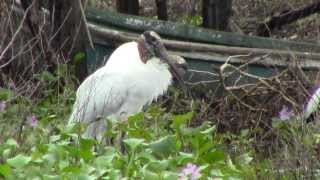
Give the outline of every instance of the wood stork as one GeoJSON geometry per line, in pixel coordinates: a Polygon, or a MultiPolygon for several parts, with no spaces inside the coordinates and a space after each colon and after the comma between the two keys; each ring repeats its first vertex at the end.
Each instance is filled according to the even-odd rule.
{"type": "Polygon", "coordinates": [[[106,129],[106,123],[103,118],[107,118],[119,120],[127,120],[128,116],[132,115],[142,110],[143,106],[148,104],[167,91],[168,86],[172,83],[173,77],[183,86],[182,74],[176,64],[184,65],[185,61],[178,56],[169,55],[161,40],[160,36],[156,33],[152,31],[146,31],[140,37],[138,41],[130,42],[121,45],[114,51],[105,65],[86,78],[79,87],[76,94],[76,99],[71,116],[69,120],[69,124],[80,122],[87,124],[87,128],[83,137],[93,138],[99,141],[103,140],[104,133],[106,129]],[[101,121],[98,117],[103,117],[101,121]]]}

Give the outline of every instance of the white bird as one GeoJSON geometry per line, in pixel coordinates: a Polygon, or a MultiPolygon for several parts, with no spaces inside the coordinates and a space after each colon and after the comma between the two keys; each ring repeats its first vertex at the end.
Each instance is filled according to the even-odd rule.
{"type": "Polygon", "coordinates": [[[76,94],[76,99],[71,116],[69,120],[69,124],[79,122],[87,124],[87,128],[84,134],[85,137],[92,138],[102,141],[104,137],[104,133],[106,129],[106,123],[103,118],[119,120],[126,120],[129,116],[141,111],[144,105],[149,104],[159,96],[165,93],[172,82],[173,76],[183,85],[181,73],[175,63],[181,63],[181,59],[168,54],[158,34],[152,31],[147,31],[143,33],[138,41],[130,42],[123,44],[114,51],[105,65],[86,78],[79,87],[76,94]]]}

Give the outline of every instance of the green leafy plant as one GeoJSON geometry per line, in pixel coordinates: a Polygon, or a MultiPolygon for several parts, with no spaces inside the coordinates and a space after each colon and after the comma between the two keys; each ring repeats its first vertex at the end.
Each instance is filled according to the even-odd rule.
{"type": "Polygon", "coordinates": [[[279,174],[288,178],[297,177],[297,172],[286,169],[289,165],[283,164],[283,168],[279,169],[273,168],[279,159],[285,159],[291,155],[296,158],[285,161],[304,163],[306,159],[314,163],[308,167],[317,168],[315,148],[319,145],[319,134],[317,126],[303,126],[297,119],[282,121],[278,118],[274,118],[272,125],[274,131],[269,133],[277,137],[273,145],[274,151],[271,156],[265,157],[254,148],[254,140],[251,129],[244,129],[238,134],[226,132],[220,133],[212,122],[206,121],[199,126],[191,127],[191,123],[197,115],[196,111],[177,114],[171,113],[155,105],[150,106],[147,110],[130,117],[127,122],[120,122],[105,118],[108,127],[105,133],[106,139],[104,143],[89,139],[84,139],[81,135],[85,128],[85,124],[65,125],[71,110],[75,95],[71,85],[61,89],[56,86],[61,79],[60,73],[67,72],[62,65],[60,70],[53,74],[46,72],[39,76],[40,80],[53,86],[48,86],[48,92],[36,101],[21,97],[9,100],[16,95],[12,91],[5,89],[0,89],[0,102],[5,102],[0,113],[1,132],[0,143],[0,177],[7,179],[117,179],[125,178],[140,179],[206,179],[210,178],[223,179],[258,179],[262,177],[276,178],[279,174]]]}

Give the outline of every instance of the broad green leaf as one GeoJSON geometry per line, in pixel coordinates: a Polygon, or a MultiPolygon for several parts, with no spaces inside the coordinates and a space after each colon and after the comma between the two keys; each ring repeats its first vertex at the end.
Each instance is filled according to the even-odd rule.
{"type": "Polygon", "coordinates": [[[223,177],[224,175],[220,169],[213,169],[210,171],[210,175],[213,177],[223,177]]]}
{"type": "Polygon", "coordinates": [[[54,136],[50,136],[50,142],[53,143],[58,141],[62,138],[61,137],[60,135],[52,135],[54,136]]]}
{"type": "Polygon", "coordinates": [[[132,138],[127,139],[123,140],[124,143],[129,146],[132,151],[135,151],[137,147],[139,147],[144,141],[144,139],[132,138]]]}
{"type": "Polygon", "coordinates": [[[26,156],[21,154],[18,155],[12,158],[7,160],[7,163],[11,166],[19,169],[25,167],[23,166],[29,165],[27,164],[31,161],[31,157],[26,156]]]}
{"type": "Polygon", "coordinates": [[[215,126],[213,126],[205,130],[201,131],[201,134],[212,134],[215,129],[216,129],[215,126]]]}
{"type": "Polygon", "coordinates": [[[205,142],[207,141],[204,142],[206,143],[201,143],[200,148],[198,150],[198,154],[201,155],[205,153],[208,153],[208,151],[212,150],[213,147],[213,143],[210,141],[205,142]]]}
{"type": "Polygon", "coordinates": [[[86,55],[84,52],[80,52],[76,53],[76,54],[73,59],[73,63],[77,65],[78,64],[82,62],[80,61],[83,61],[85,59],[86,55]]]}
{"type": "Polygon", "coordinates": [[[70,166],[70,165],[69,161],[65,160],[60,160],[58,163],[59,169],[61,170],[65,168],[70,166]]]}
{"type": "Polygon", "coordinates": [[[43,157],[43,158],[47,163],[47,165],[51,166],[52,165],[56,162],[57,158],[56,160],[55,155],[50,153],[51,154],[45,154],[43,157]]]}
{"type": "Polygon", "coordinates": [[[11,90],[3,88],[0,88],[0,100],[5,100],[9,99],[13,96],[13,92],[11,90]]]}
{"type": "Polygon", "coordinates": [[[80,142],[80,148],[84,150],[92,150],[93,147],[95,143],[95,141],[91,139],[81,139],[80,142]]]}
{"type": "Polygon", "coordinates": [[[159,175],[145,168],[143,168],[142,171],[144,179],[156,180],[160,179],[159,180],[161,179],[159,175]]]}
{"type": "Polygon", "coordinates": [[[241,165],[248,165],[253,159],[248,153],[244,153],[246,154],[243,154],[238,157],[236,162],[240,164],[241,165]]]}
{"type": "Polygon", "coordinates": [[[124,179],[122,176],[121,171],[117,169],[111,169],[106,177],[102,178],[103,179],[113,180],[124,179]]]}
{"type": "Polygon", "coordinates": [[[160,173],[168,168],[169,164],[169,161],[167,160],[162,160],[160,161],[154,161],[149,163],[145,165],[145,168],[154,172],[160,173]]]}
{"type": "Polygon", "coordinates": [[[241,131],[241,136],[244,137],[248,136],[250,132],[249,129],[244,129],[242,130],[241,131]]]}
{"type": "Polygon", "coordinates": [[[38,152],[39,151],[41,153],[46,153],[48,150],[48,146],[43,144],[37,144],[36,148],[38,152]]]}
{"type": "Polygon", "coordinates": [[[153,153],[162,158],[167,157],[171,154],[175,152],[176,152],[175,140],[174,136],[166,136],[156,141],[149,144],[149,146],[151,149],[153,153]]]}
{"type": "Polygon", "coordinates": [[[94,162],[98,168],[104,168],[109,166],[113,164],[112,163],[113,160],[116,156],[116,154],[113,154],[109,155],[108,156],[106,155],[97,157],[94,161],[94,162]]]}
{"type": "Polygon", "coordinates": [[[277,129],[281,128],[282,124],[283,126],[283,121],[278,118],[272,118],[272,126],[273,128],[277,128],[277,129]]]}
{"type": "Polygon", "coordinates": [[[162,179],[165,180],[174,180],[179,179],[179,174],[174,172],[172,172],[166,171],[162,173],[162,179]]]}
{"type": "Polygon", "coordinates": [[[141,113],[138,113],[129,117],[128,120],[129,124],[132,125],[133,125],[133,123],[140,121],[144,119],[144,113],[140,112],[141,113]]]}
{"type": "Polygon", "coordinates": [[[7,177],[11,175],[12,171],[9,165],[7,164],[0,164],[0,175],[5,176],[3,177],[7,177]]]}
{"type": "Polygon", "coordinates": [[[16,142],[17,141],[11,138],[9,139],[5,142],[6,145],[14,147],[18,147],[18,143],[16,142]]]}
{"type": "Polygon", "coordinates": [[[188,162],[192,161],[192,160],[195,156],[193,154],[189,153],[179,152],[179,157],[178,155],[177,160],[179,165],[186,164],[188,162]]]}
{"type": "Polygon", "coordinates": [[[11,156],[12,149],[9,148],[5,149],[2,153],[2,158],[6,159],[11,156]]]}
{"type": "Polygon", "coordinates": [[[79,152],[81,157],[86,161],[84,162],[87,162],[93,159],[94,155],[93,157],[93,154],[91,150],[87,150],[81,149],[83,150],[79,150],[81,151],[79,152]]]}
{"type": "Polygon", "coordinates": [[[218,162],[220,161],[224,161],[225,159],[225,153],[222,151],[218,150],[214,150],[212,151],[207,153],[203,155],[203,160],[204,158],[205,162],[210,163],[218,162]]]}
{"type": "Polygon", "coordinates": [[[85,174],[81,173],[83,174],[79,174],[76,179],[79,180],[92,180],[96,179],[96,178],[87,174],[85,174]]]}
{"type": "Polygon", "coordinates": [[[231,158],[229,157],[225,158],[228,160],[226,160],[228,168],[228,169],[237,173],[239,173],[240,172],[233,163],[231,158]]]}
{"type": "Polygon", "coordinates": [[[81,172],[81,168],[77,166],[68,166],[66,167],[61,171],[70,173],[79,174],[81,172]]]}
{"type": "Polygon", "coordinates": [[[193,116],[193,112],[188,112],[188,113],[181,115],[174,115],[173,117],[173,121],[172,126],[174,129],[178,129],[180,126],[185,125],[187,121],[191,120],[193,116]]]}
{"type": "Polygon", "coordinates": [[[142,162],[148,163],[146,162],[156,161],[156,158],[151,154],[153,153],[149,153],[152,151],[147,151],[147,150],[138,154],[140,155],[136,158],[138,159],[142,162]]]}
{"type": "Polygon", "coordinates": [[[60,180],[61,178],[57,175],[52,175],[44,174],[43,177],[43,179],[50,180],[60,180]]]}

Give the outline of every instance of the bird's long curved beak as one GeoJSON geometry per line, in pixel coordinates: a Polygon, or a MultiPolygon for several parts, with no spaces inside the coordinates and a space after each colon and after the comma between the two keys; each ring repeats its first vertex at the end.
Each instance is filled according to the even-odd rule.
{"type": "Polygon", "coordinates": [[[168,55],[170,56],[170,58],[176,66],[177,68],[177,70],[181,77],[182,77],[187,73],[188,69],[188,65],[186,61],[183,57],[176,55],[172,54],[168,55]]]}
{"type": "Polygon", "coordinates": [[[186,88],[185,85],[182,75],[182,71],[178,69],[178,68],[175,63],[171,63],[173,62],[167,64],[171,65],[170,66],[172,75],[173,75],[181,86],[182,88],[186,88]]]}
{"type": "MultiPolygon", "coordinates": [[[[166,50],[162,50],[160,54],[161,58],[170,66],[170,71],[172,75],[177,81],[179,85],[180,85],[182,89],[185,93],[187,92],[187,88],[184,82],[183,78],[184,72],[185,74],[184,70],[179,70],[179,67],[177,67],[177,64],[179,64],[182,62],[179,63],[178,60],[177,56],[173,55],[169,55],[167,51],[166,50]]],[[[183,58],[184,64],[185,62],[184,67],[186,67],[186,63],[183,58]]],[[[181,58],[180,56],[179,58],[181,58]]]]}

